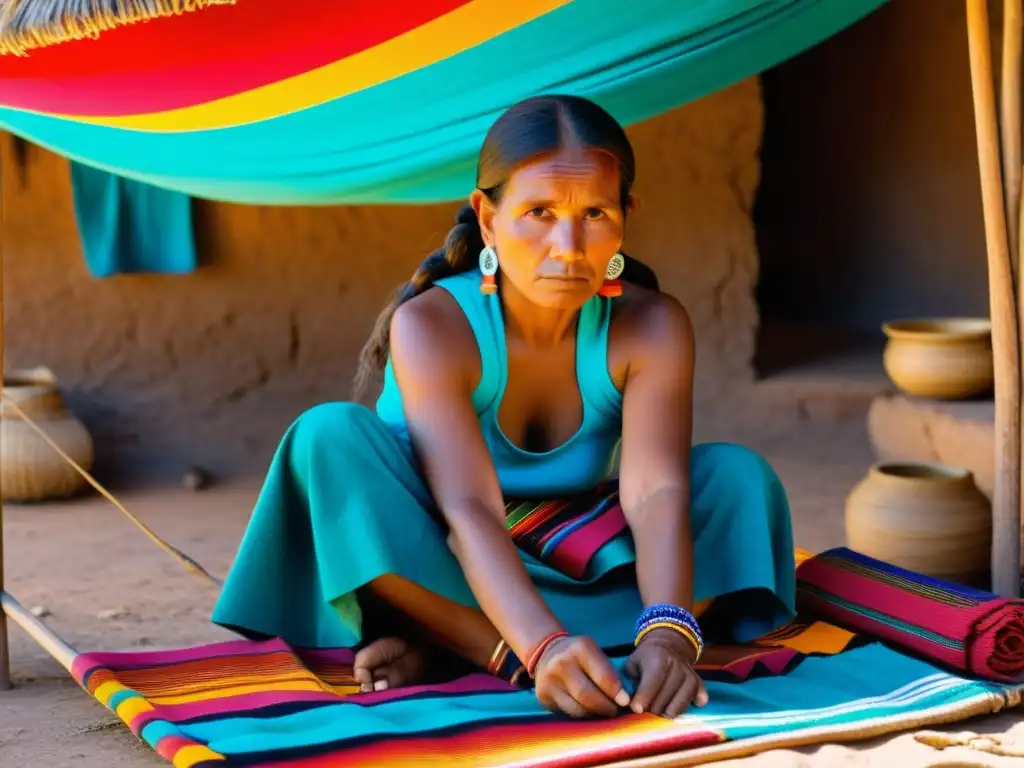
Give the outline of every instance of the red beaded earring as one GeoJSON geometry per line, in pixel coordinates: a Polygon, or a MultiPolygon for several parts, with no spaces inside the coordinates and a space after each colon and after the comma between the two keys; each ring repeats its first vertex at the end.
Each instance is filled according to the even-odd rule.
{"type": "Polygon", "coordinates": [[[618,278],[621,276],[625,268],[625,259],[620,253],[616,253],[612,257],[607,266],[606,275],[604,282],[598,292],[600,296],[608,298],[621,296],[623,292],[621,282],[618,278]]]}
{"type": "Polygon", "coordinates": [[[481,292],[485,294],[494,294],[497,292],[496,275],[498,268],[497,254],[492,246],[486,246],[480,251],[479,264],[480,270],[483,276],[480,287],[481,292]]]}

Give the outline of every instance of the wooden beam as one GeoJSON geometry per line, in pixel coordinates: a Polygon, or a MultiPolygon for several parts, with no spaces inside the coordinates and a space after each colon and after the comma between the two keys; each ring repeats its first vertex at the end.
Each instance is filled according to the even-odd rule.
{"type": "Polygon", "coordinates": [[[1016,302],[1008,240],[992,67],[989,19],[986,0],[966,0],[968,37],[978,156],[987,254],[995,381],[995,481],[993,499],[992,590],[1005,597],[1017,597],[1020,592],[1021,521],[1020,516],[1021,481],[1020,430],[1020,355],[1016,302]]]}

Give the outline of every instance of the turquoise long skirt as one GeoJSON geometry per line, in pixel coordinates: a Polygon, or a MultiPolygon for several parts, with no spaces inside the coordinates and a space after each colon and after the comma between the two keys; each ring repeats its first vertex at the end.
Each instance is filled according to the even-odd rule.
{"type": "MultiPolygon", "coordinates": [[[[407,442],[398,439],[372,411],[352,403],[328,403],[307,411],[289,428],[277,450],[236,557],[212,616],[214,622],[249,636],[277,636],[294,645],[306,647],[352,647],[362,642],[362,615],[356,591],[383,574],[396,574],[463,605],[478,607],[460,567],[447,545],[445,530],[407,442]]],[[[696,445],[691,452],[691,527],[694,546],[695,600],[728,597],[727,630],[741,643],[779,627],[794,616],[795,568],[789,509],[784,489],[770,466],[754,452],[736,445],[716,443],[696,445]]],[[[627,531],[605,544],[592,559],[582,580],[571,578],[521,551],[530,576],[569,633],[588,635],[604,648],[630,644],[642,603],[636,584],[634,547],[627,531]]]]}

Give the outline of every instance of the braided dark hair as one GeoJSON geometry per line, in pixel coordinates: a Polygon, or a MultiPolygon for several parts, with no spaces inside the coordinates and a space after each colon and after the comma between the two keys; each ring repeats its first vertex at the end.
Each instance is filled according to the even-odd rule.
{"type": "MultiPolygon", "coordinates": [[[[557,151],[569,145],[606,152],[616,160],[620,169],[622,206],[627,207],[635,177],[635,160],[631,144],[623,129],[609,113],[593,102],[577,96],[554,95],[529,98],[509,108],[492,126],[485,138],[478,158],[477,187],[495,204],[499,203],[503,188],[515,168],[530,158],[557,151]]],[[[428,255],[409,281],[397,289],[377,319],[371,335],[361,352],[354,384],[354,396],[359,400],[385,367],[390,349],[390,324],[394,313],[400,305],[429,289],[437,281],[475,268],[484,244],[478,220],[472,207],[467,204],[460,209],[442,247],[428,255]]],[[[658,279],[651,268],[623,253],[626,263],[622,280],[658,291],[658,279]]]]}

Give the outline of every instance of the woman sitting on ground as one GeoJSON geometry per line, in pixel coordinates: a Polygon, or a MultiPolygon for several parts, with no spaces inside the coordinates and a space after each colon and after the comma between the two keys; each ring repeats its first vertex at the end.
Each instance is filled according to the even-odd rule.
{"type": "Polygon", "coordinates": [[[623,128],[599,106],[579,97],[531,98],[510,108],[490,129],[479,156],[476,187],[441,249],[430,255],[383,313],[362,357],[361,380],[383,369],[384,385],[375,413],[354,403],[331,403],[312,408],[293,424],[279,446],[213,620],[249,636],[279,636],[295,646],[358,648],[354,671],[366,691],[421,682],[437,649],[521,687],[532,686],[545,707],[574,716],[650,712],[673,717],[707,698],[694,666],[709,626],[741,643],[776,628],[794,614],[794,560],[788,505],[777,477],[761,457],[728,443],[691,446],[694,343],[689,315],[675,299],[659,291],[652,271],[619,252],[633,201],[634,154],[623,128]],[[625,524],[592,554],[583,573],[569,576],[536,551],[516,546],[506,524],[507,500],[568,498],[603,486],[617,493],[625,524]]]}

